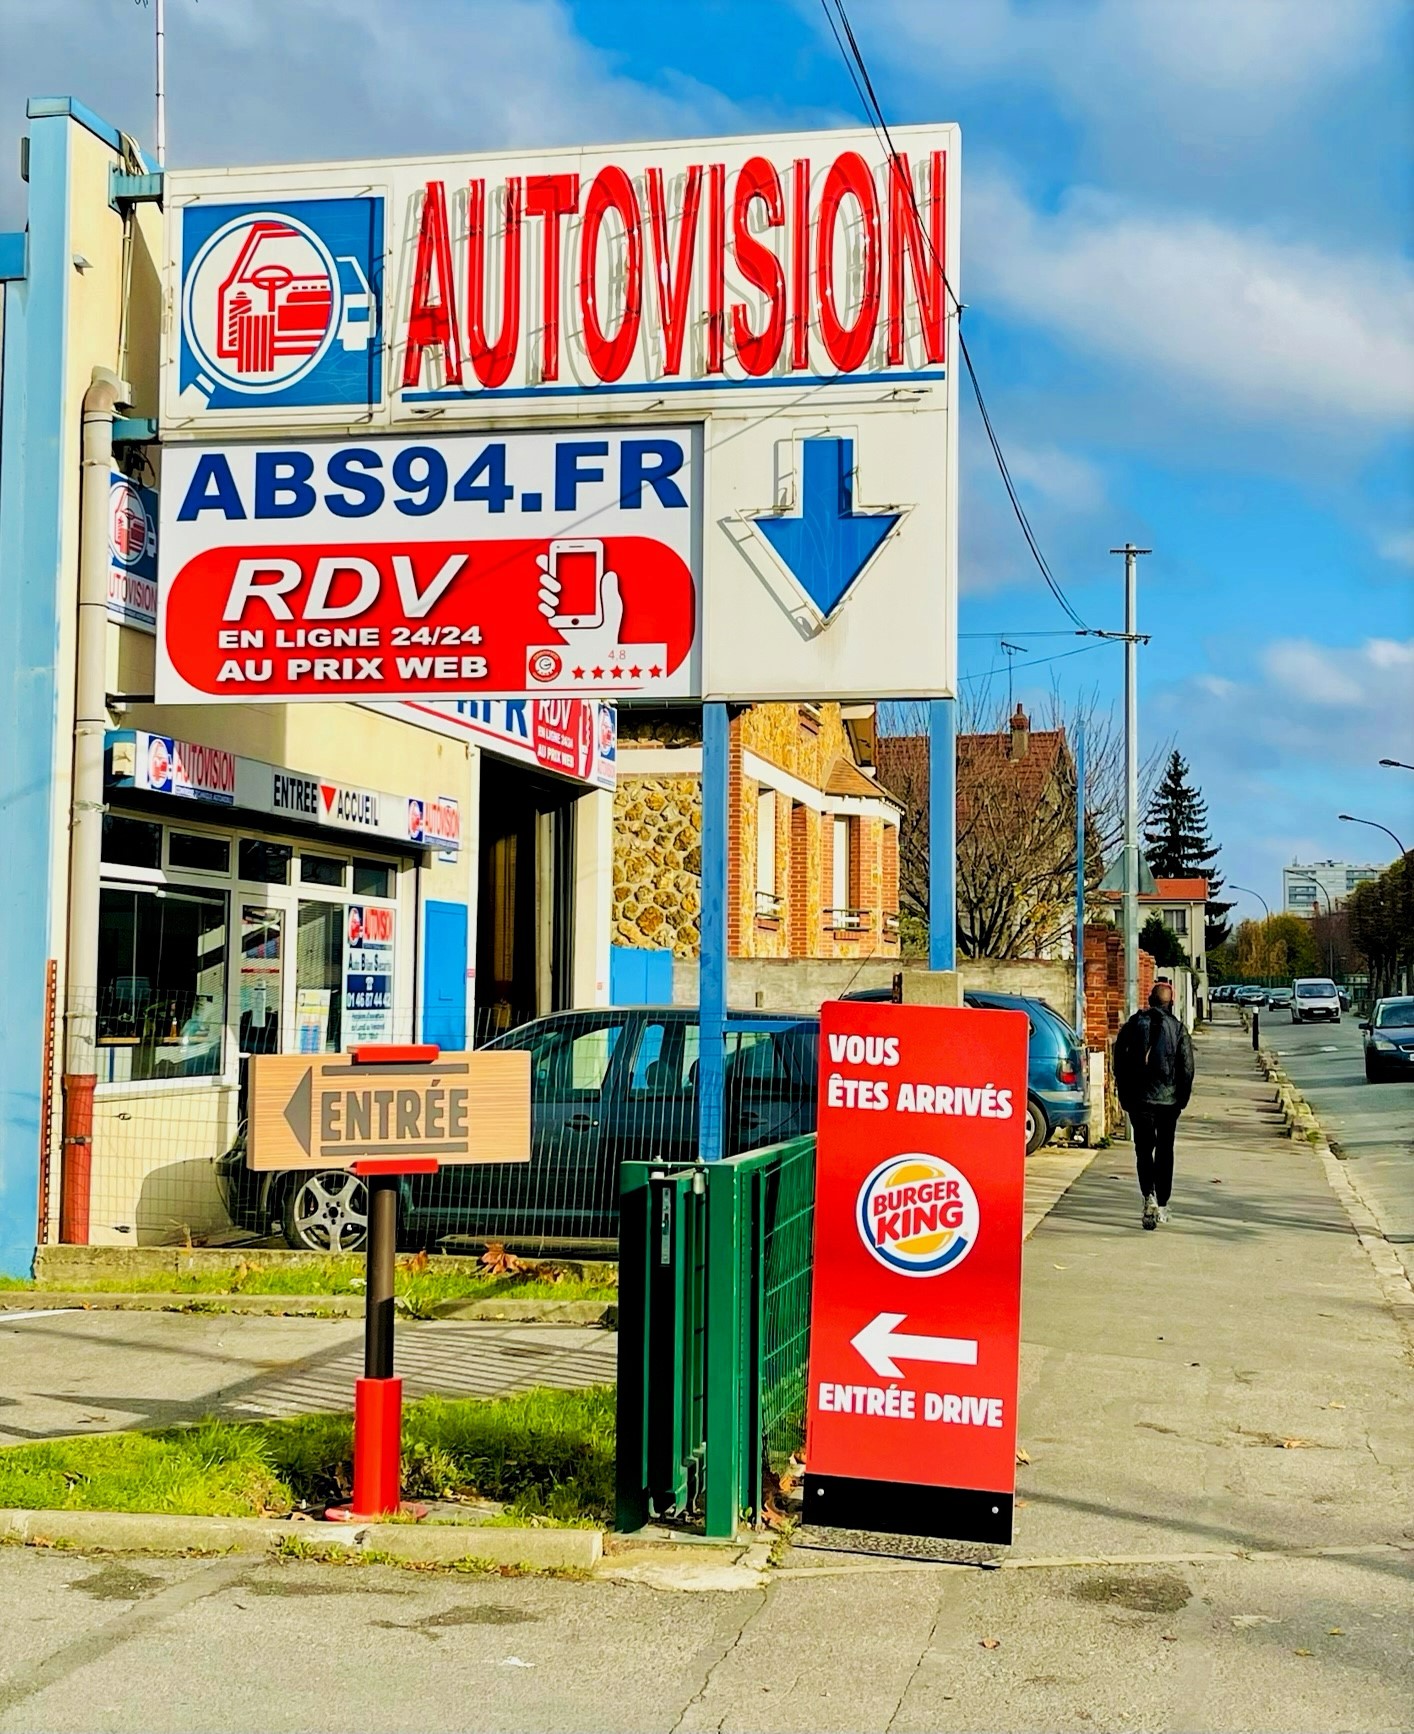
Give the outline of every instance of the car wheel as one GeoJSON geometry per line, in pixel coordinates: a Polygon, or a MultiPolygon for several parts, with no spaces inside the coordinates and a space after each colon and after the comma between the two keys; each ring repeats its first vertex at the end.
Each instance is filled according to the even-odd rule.
{"type": "Polygon", "coordinates": [[[364,1182],[352,1173],[338,1170],[308,1174],[297,1179],[285,1196],[282,1213],[283,1238],[292,1249],[326,1253],[356,1253],[364,1249],[367,1237],[367,1192],[364,1182]]]}
{"type": "Polygon", "coordinates": [[[1380,1081],[1380,1075],[1374,1066],[1367,1059],[1364,1069],[1367,1083],[1376,1083],[1380,1081]]]}
{"type": "Polygon", "coordinates": [[[1050,1134],[1050,1127],[1043,1108],[1034,1098],[1028,1097],[1026,1119],[1026,1155],[1031,1155],[1045,1143],[1050,1134]]]}

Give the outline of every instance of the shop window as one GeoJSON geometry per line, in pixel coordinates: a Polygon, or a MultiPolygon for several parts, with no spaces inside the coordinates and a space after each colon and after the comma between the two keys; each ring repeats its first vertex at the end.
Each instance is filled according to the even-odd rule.
{"type": "Polygon", "coordinates": [[[293,850],[289,845],[248,838],[240,841],[238,848],[239,878],[248,882],[284,885],[288,884],[293,850]]]}
{"type": "Polygon", "coordinates": [[[385,898],[393,896],[393,869],[386,864],[355,859],[353,863],[353,890],[355,895],[385,898]]]}
{"type": "Polygon", "coordinates": [[[226,994],[227,908],[225,895],[103,886],[100,891],[99,984],[96,1024],[99,1082],[120,1083],[221,1073],[226,994]]]}
{"type": "Polygon", "coordinates": [[[298,905],[296,981],[296,1044],[300,1052],[336,1052],[340,1050],[343,1003],[343,950],[346,911],[342,904],[303,901],[298,905]]]}
{"type": "Polygon", "coordinates": [[[757,791],[756,878],[755,914],[760,919],[773,919],[779,916],[782,900],[778,894],[776,852],[777,795],[773,789],[762,786],[757,791]]]}
{"type": "Polygon", "coordinates": [[[348,862],[337,858],[301,853],[299,870],[301,883],[340,888],[344,886],[348,862]]]}
{"type": "Polygon", "coordinates": [[[170,831],[168,838],[168,864],[170,868],[215,874],[228,874],[230,869],[230,844],[227,839],[205,834],[170,831]]]}
{"type": "Polygon", "coordinates": [[[104,813],[102,827],[101,856],[104,863],[155,870],[161,868],[162,828],[159,823],[113,813],[104,813]]]}

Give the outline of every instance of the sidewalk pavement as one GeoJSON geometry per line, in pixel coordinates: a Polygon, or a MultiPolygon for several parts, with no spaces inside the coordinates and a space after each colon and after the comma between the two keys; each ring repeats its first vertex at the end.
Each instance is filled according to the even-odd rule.
{"type": "Polygon", "coordinates": [[[739,1559],[714,1571],[712,1550],[698,1547],[694,1590],[667,1591],[648,1582],[449,1579],[367,1568],[165,1560],[103,1565],[70,1557],[0,1550],[0,1728],[225,1729],[421,1729],[1362,1730],[1414,1730],[1409,1631],[1414,1620],[1414,1415],[1408,1341],[1309,1144],[1285,1138],[1240,1032],[1219,1027],[1198,1039],[1199,1089],[1181,1130],[1173,1223],[1145,1234],[1126,1146],[1101,1152],[1027,1241],[1021,1438],[1032,1461],[1018,1470],[1017,1545],[1000,1569],[986,1571],[868,1553],[820,1550],[805,1531],[775,1569],[739,1559]]]}

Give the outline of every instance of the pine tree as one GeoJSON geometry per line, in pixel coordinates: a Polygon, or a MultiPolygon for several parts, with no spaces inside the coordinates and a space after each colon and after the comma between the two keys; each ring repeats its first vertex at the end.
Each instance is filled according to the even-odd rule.
{"type": "Polygon", "coordinates": [[[1210,893],[1206,907],[1205,950],[1212,951],[1228,937],[1230,929],[1224,917],[1234,904],[1218,900],[1224,879],[1212,868],[1220,849],[1209,840],[1206,803],[1198,790],[1189,783],[1189,765],[1178,751],[1174,750],[1146,813],[1145,854],[1156,877],[1207,877],[1210,893]]]}

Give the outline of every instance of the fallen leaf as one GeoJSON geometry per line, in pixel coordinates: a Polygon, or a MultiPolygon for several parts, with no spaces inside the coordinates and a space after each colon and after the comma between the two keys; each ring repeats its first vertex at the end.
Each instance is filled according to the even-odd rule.
{"type": "Polygon", "coordinates": [[[1222,1184],[1222,1180],[1218,1178],[1214,1178],[1211,1182],[1213,1184],[1222,1184]]]}
{"type": "Polygon", "coordinates": [[[1029,1464],[1031,1461],[1029,1454],[1024,1447],[1016,1446],[1015,1461],[1018,1464],[1029,1464]]]}
{"type": "Polygon", "coordinates": [[[1289,1449],[1308,1448],[1311,1442],[1300,1438],[1285,1438],[1281,1442],[1281,1449],[1289,1449]]]}
{"type": "Polygon", "coordinates": [[[1341,1636],[1346,1635],[1342,1628],[1328,1628],[1327,1635],[1336,1636],[1341,1636]]]}
{"type": "Polygon", "coordinates": [[[1323,1407],[1332,1410],[1342,1410],[1346,1408],[1346,1404],[1339,1401],[1332,1401],[1323,1407]]]}
{"type": "Polygon", "coordinates": [[[1295,1648],[1292,1653],[1297,1656],[1310,1657],[1313,1653],[1309,1648],[1295,1648]]]}
{"type": "Polygon", "coordinates": [[[1233,1616],[1230,1623],[1237,1628],[1249,1628],[1280,1623],[1274,1616],[1258,1613],[1246,1613],[1233,1616]]]}
{"type": "Polygon", "coordinates": [[[1052,1268],[1058,1271],[1065,1271],[1069,1268],[1055,1263],[1052,1268]]]}
{"type": "Polygon", "coordinates": [[[1161,1634],[1161,1641],[1172,1643],[1177,1641],[1176,1634],[1161,1634]]]}
{"type": "Polygon", "coordinates": [[[1027,1507],[1030,1502],[1024,1499],[1014,1500],[1014,1509],[1023,1509],[1027,1507]]]}
{"type": "Polygon", "coordinates": [[[980,1646],[989,1650],[993,1650],[1000,1647],[1000,1639],[993,1637],[988,1637],[979,1641],[980,1646]]]}

